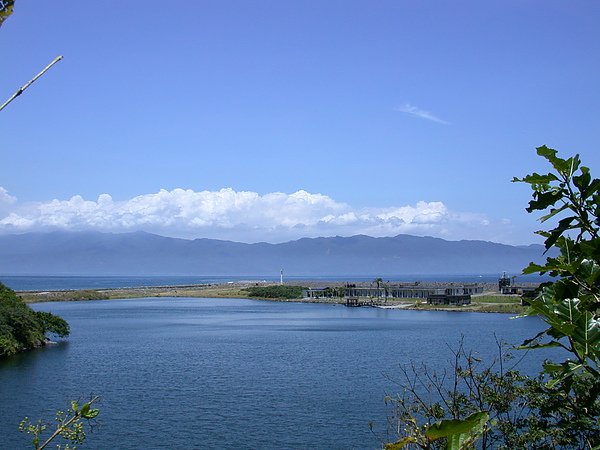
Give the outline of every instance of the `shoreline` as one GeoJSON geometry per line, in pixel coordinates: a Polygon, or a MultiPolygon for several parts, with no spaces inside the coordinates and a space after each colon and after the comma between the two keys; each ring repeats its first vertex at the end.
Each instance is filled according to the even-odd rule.
{"type": "MultiPolygon", "coordinates": [[[[294,299],[272,298],[262,298],[250,296],[245,289],[256,285],[256,282],[227,282],[229,283],[168,286],[150,286],[77,290],[35,291],[17,291],[16,294],[26,303],[36,303],[66,301],[119,300],[141,298],[184,297],[197,298],[239,298],[280,302],[317,303],[346,305],[345,300],[339,297],[329,298],[298,298],[294,299]]],[[[453,306],[429,305],[413,299],[394,300],[389,298],[385,305],[372,306],[384,309],[397,309],[439,311],[504,313],[519,314],[525,310],[520,304],[520,297],[500,294],[489,287],[483,294],[473,295],[471,305],[453,306]]],[[[320,281],[307,281],[302,284],[324,284],[320,281]]]]}

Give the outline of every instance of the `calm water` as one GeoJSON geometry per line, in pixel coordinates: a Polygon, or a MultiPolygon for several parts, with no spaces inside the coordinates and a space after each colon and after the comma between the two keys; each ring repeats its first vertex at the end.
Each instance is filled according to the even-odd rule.
{"type": "Polygon", "coordinates": [[[165,298],[37,304],[33,308],[57,313],[70,322],[73,334],[67,341],[0,363],[0,449],[28,448],[27,437],[17,432],[18,421],[25,416],[51,418],[54,410],[65,407],[69,400],[93,393],[102,395],[99,427],[90,435],[85,449],[147,449],[234,448],[267,449],[378,449],[385,436],[386,409],[382,397],[399,389],[389,378],[398,375],[398,367],[411,361],[444,364],[450,357],[446,345],[455,346],[461,334],[486,357],[495,354],[494,335],[516,344],[536,333],[542,325],[536,318],[509,320],[508,315],[390,310],[312,304],[263,302],[250,300],[165,298]],[[368,421],[375,421],[375,435],[369,431],[368,421]]]}
{"type": "MultiPolygon", "coordinates": [[[[37,291],[46,290],[69,290],[136,287],[147,286],[166,286],[223,283],[243,280],[239,277],[212,277],[190,276],[47,276],[1,275],[0,281],[13,290],[20,291],[33,290],[37,291]]],[[[245,280],[262,280],[265,278],[255,277],[249,277],[245,280]]]]}
{"type": "MultiPolygon", "coordinates": [[[[236,276],[209,277],[205,276],[70,276],[48,276],[0,275],[0,282],[17,291],[34,290],[67,290],[135,287],[146,286],[164,286],[223,283],[239,281],[279,281],[279,276],[250,277],[236,276]]],[[[393,282],[434,281],[439,282],[478,283],[497,283],[500,274],[494,274],[480,275],[476,274],[464,275],[420,275],[401,275],[383,277],[385,281],[393,282]]],[[[369,282],[380,275],[365,275],[363,276],[333,276],[311,277],[312,280],[335,281],[364,281],[369,282]]],[[[525,282],[539,282],[547,280],[536,275],[519,275],[516,281],[525,282]]],[[[286,281],[302,283],[303,277],[285,276],[286,281]]]]}

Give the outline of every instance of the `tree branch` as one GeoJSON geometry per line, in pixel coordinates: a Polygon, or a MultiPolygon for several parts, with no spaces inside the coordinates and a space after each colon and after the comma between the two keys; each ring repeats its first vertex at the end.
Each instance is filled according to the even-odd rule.
{"type": "Polygon", "coordinates": [[[0,107],[0,111],[2,110],[17,97],[23,93],[25,89],[26,89],[32,84],[46,72],[56,63],[63,59],[63,56],[58,56],[34,77],[28,82],[20,88],[4,103],[0,107]]]}

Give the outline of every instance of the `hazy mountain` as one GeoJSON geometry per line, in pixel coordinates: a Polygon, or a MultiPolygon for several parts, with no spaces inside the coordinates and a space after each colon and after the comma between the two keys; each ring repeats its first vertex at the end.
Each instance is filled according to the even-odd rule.
{"type": "Polygon", "coordinates": [[[447,241],[439,238],[399,235],[394,237],[376,238],[360,235],[350,237],[306,238],[279,244],[258,243],[249,244],[209,239],[190,240],[171,238],[141,232],[118,234],[91,232],[52,232],[0,236],[0,273],[13,274],[131,275],[277,275],[282,267],[286,274],[299,276],[342,275],[463,274],[495,274],[503,271],[518,273],[531,261],[543,261],[543,247],[539,245],[514,246],[482,241],[447,241]]]}

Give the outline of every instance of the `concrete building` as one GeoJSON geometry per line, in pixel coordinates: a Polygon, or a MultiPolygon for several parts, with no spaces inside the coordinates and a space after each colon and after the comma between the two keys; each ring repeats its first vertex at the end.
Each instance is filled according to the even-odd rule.
{"type": "MultiPolygon", "coordinates": [[[[469,284],[461,285],[455,284],[422,286],[417,284],[411,285],[395,284],[397,285],[384,284],[378,288],[373,286],[365,287],[357,286],[354,284],[346,284],[344,291],[344,297],[356,299],[369,299],[382,300],[417,299],[430,300],[435,304],[463,304],[470,303],[471,295],[483,293],[483,286],[476,284],[469,284]],[[447,300],[462,303],[443,303],[447,300]]],[[[340,289],[324,288],[313,288],[302,291],[304,298],[320,298],[336,296],[340,289]]]]}

